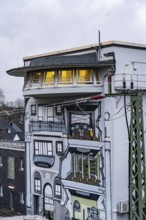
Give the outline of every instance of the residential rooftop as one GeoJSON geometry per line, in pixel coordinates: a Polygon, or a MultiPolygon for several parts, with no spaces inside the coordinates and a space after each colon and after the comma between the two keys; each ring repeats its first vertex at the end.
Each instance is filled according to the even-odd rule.
{"type": "Polygon", "coordinates": [[[12,141],[14,142],[10,141],[0,141],[0,148],[6,149],[13,150],[25,151],[25,143],[22,141],[12,141]]]}

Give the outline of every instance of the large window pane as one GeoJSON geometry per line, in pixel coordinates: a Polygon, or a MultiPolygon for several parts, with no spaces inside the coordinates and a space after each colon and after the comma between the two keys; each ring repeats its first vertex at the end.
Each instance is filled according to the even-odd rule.
{"type": "Polygon", "coordinates": [[[25,78],[24,87],[29,87],[30,84],[32,80],[32,74],[27,74],[27,76],[25,78]]]}
{"type": "Polygon", "coordinates": [[[39,72],[35,72],[34,74],[33,72],[32,79],[32,84],[38,84],[40,79],[41,73],[39,72]]]}
{"type": "Polygon", "coordinates": [[[77,82],[78,84],[82,84],[93,83],[93,71],[90,69],[85,70],[87,69],[82,70],[84,69],[80,70],[77,70],[77,82]]]}
{"type": "Polygon", "coordinates": [[[95,70],[96,82],[96,84],[100,84],[101,83],[99,75],[99,71],[97,70],[95,70]]]}
{"type": "Polygon", "coordinates": [[[50,84],[54,84],[55,76],[55,71],[46,71],[48,72],[44,72],[43,84],[49,85],[50,84]]]}
{"type": "Polygon", "coordinates": [[[60,70],[58,74],[58,83],[67,84],[72,84],[73,82],[73,77],[74,79],[73,74],[73,70],[60,70]]]}

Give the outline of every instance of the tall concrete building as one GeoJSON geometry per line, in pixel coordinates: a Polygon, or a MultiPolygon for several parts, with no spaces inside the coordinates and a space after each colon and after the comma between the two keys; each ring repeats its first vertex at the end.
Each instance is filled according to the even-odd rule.
{"type": "Polygon", "coordinates": [[[113,41],[87,46],[28,57],[24,58],[24,67],[8,70],[7,74],[24,78],[24,83],[23,92],[25,100],[25,132],[26,154],[27,190],[26,204],[27,214],[37,214],[52,220],[87,220],[128,220],[129,212],[129,138],[128,133],[131,121],[131,103],[130,95],[138,91],[143,91],[142,99],[143,103],[143,110],[146,106],[146,45],[143,45],[113,41]]]}

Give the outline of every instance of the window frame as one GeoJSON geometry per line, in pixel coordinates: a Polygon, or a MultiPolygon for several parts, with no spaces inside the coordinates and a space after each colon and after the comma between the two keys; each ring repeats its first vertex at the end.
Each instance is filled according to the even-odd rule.
{"type": "Polygon", "coordinates": [[[28,73],[25,77],[24,84],[24,88],[30,87],[32,80],[32,73],[28,73]]]}
{"type": "Polygon", "coordinates": [[[63,141],[56,141],[56,154],[58,155],[62,155],[63,153],[63,141]],[[62,150],[59,150],[60,149],[62,150]]]}
{"type": "Polygon", "coordinates": [[[36,105],[34,104],[32,105],[31,106],[31,116],[36,116],[36,105]]]}
{"type": "Polygon", "coordinates": [[[8,156],[7,161],[8,166],[7,169],[7,178],[11,179],[15,179],[15,158],[10,156],[8,156]],[[13,171],[12,169],[13,166],[13,171]]]}
{"type": "Polygon", "coordinates": [[[51,70],[53,71],[49,70],[48,71],[44,71],[43,74],[42,86],[43,85],[50,86],[51,85],[55,85],[56,73],[56,71],[51,70]],[[51,76],[53,77],[48,79],[52,79],[52,81],[48,80],[50,81],[46,81],[47,72],[48,73],[54,73],[54,76],[51,76]]]}
{"type": "Polygon", "coordinates": [[[95,82],[95,85],[101,85],[102,84],[101,79],[101,77],[99,73],[99,69],[93,69],[93,74],[95,82]]]}
{"type": "Polygon", "coordinates": [[[45,185],[43,190],[44,200],[44,212],[52,212],[54,208],[53,194],[53,190],[52,186],[48,183],[46,184],[45,185]],[[49,186],[50,194],[46,193],[47,192],[46,188],[47,190],[47,186],[49,186]],[[48,208],[49,206],[49,210],[48,208]]]}
{"type": "Polygon", "coordinates": [[[32,72],[31,75],[32,73],[31,86],[38,85],[40,82],[41,76],[41,72],[32,72]],[[38,73],[39,75],[39,76],[36,81],[35,77],[37,76],[38,73]]]}
{"type": "MultiPolygon", "coordinates": [[[[89,84],[94,84],[94,73],[93,69],[77,69],[76,72],[76,83],[79,84],[86,84],[84,85],[89,84]],[[80,80],[81,76],[80,77],[81,71],[88,71],[86,70],[90,71],[90,76],[88,76],[92,79],[88,80],[80,80]]],[[[84,77],[85,79],[85,76],[84,77]]]]}
{"type": "Polygon", "coordinates": [[[61,180],[59,177],[56,177],[54,181],[54,197],[60,199],[61,199],[62,195],[62,188],[61,185],[62,187],[61,180]]]}
{"type": "Polygon", "coordinates": [[[40,173],[37,171],[34,173],[34,192],[40,194],[41,194],[42,190],[42,181],[40,173]]]}
{"type": "Polygon", "coordinates": [[[35,192],[40,192],[41,190],[41,180],[37,178],[35,178],[34,181],[35,188],[35,192]]]}
{"type": "Polygon", "coordinates": [[[63,107],[59,105],[60,106],[56,106],[55,108],[55,112],[57,116],[61,116],[63,112],[63,107]]]}
{"type": "Polygon", "coordinates": [[[52,158],[53,154],[53,146],[52,141],[46,141],[34,140],[34,155],[37,156],[35,155],[40,156],[51,156],[52,158]]]}
{"type": "Polygon", "coordinates": [[[55,196],[60,197],[61,195],[61,184],[55,184],[55,196]]]}
{"type": "Polygon", "coordinates": [[[77,172],[81,174],[83,178],[87,179],[87,178],[89,179],[93,177],[93,175],[96,180],[100,180],[100,163],[101,157],[99,153],[95,154],[97,155],[91,156],[90,153],[86,155],[86,154],[73,153],[72,156],[72,167],[75,167],[72,169],[76,170],[76,174],[77,172]],[[74,164],[75,159],[76,160],[77,157],[78,159],[76,164],[74,164]]]}
{"type": "Polygon", "coordinates": [[[73,69],[65,69],[67,70],[64,69],[59,69],[58,72],[58,84],[60,84],[65,85],[63,84],[67,85],[70,84],[74,84],[75,72],[75,70],[73,69]],[[66,80],[64,79],[69,79],[69,77],[65,76],[67,77],[63,77],[63,72],[66,72],[66,74],[68,70],[68,73],[70,70],[70,80],[66,80]]]}

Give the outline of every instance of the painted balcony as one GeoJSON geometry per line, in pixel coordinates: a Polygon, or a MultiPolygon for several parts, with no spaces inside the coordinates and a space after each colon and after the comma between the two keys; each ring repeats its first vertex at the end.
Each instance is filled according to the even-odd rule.
{"type": "Polygon", "coordinates": [[[80,150],[84,148],[86,149],[90,149],[88,148],[92,149],[99,150],[104,146],[104,142],[98,141],[99,140],[93,141],[95,140],[90,141],[92,140],[88,140],[78,139],[79,140],[75,139],[69,139],[69,148],[74,148],[72,149],[77,148],[79,152],[80,151],[82,151],[80,150]]]}
{"type": "Polygon", "coordinates": [[[46,121],[31,121],[30,124],[30,132],[42,132],[40,131],[47,132],[60,132],[64,133],[68,132],[66,130],[65,124],[62,122],[46,121]]]}
{"type": "Polygon", "coordinates": [[[105,194],[105,188],[103,187],[93,185],[95,186],[91,186],[90,184],[90,188],[88,184],[76,182],[71,181],[67,180],[62,180],[62,182],[65,188],[72,190],[84,192],[82,193],[86,193],[90,195],[92,193],[96,195],[101,195],[105,194]]]}

